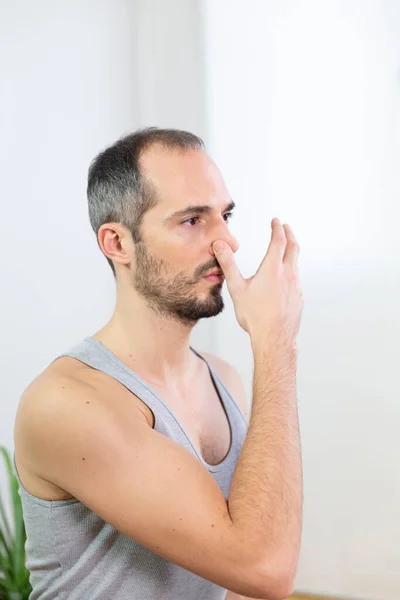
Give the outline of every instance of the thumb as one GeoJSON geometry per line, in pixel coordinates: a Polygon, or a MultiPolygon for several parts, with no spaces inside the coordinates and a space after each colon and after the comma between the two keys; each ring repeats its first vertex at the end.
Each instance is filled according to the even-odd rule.
{"type": "Polygon", "coordinates": [[[236,264],[233,251],[227,243],[222,241],[218,241],[213,243],[213,250],[216,258],[225,276],[228,288],[231,295],[240,289],[244,282],[244,280],[236,264]]]}

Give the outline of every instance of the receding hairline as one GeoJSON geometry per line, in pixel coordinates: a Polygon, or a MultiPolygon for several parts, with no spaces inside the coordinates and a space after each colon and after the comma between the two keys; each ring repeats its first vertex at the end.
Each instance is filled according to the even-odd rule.
{"type": "Polygon", "coordinates": [[[214,161],[208,153],[205,147],[184,147],[177,145],[172,146],[166,143],[157,141],[153,141],[141,149],[141,150],[137,157],[137,165],[143,187],[150,194],[157,199],[157,204],[160,197],[156,179],[156,175],[150,166],[146,166],[142,163],[145,156],[149,157],[152,152],[159,152],[166,157],[170,155],[182,155],[196,153],[196,154],[200,153],[209,159],[216,168],[218,168],[214,161]]]}
{"type": "Polygon", "coordinates": [[[167,156],[173,154],[178,155],[182,155],[194,153],[200,153],[209,158],[213,162],[211,157],[204,146],[200,147],[184,147],[177,144],[177,145],[157,140],[149,140],[143,148],[141,148],[137,156],[137,163],[142,175],[146,174],[143,168],[143,158],[153,153],[156,154],[163,154],[167,156]]]}

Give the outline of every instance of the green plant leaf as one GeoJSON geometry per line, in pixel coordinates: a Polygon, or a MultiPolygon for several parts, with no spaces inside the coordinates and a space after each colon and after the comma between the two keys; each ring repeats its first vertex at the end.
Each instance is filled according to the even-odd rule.
{"type": "Polygon", "coordinates": [[[0,520],[0,555],[6,560],[10,563],[12,562],[12,552],[13,540],[11,532],[11,528],[8,524],[8,522],[2,502],[1,495],[0,498],[0,504],[4,515],[3,524],[0,520]]]}
{"type": "MultiPolygon", "coordinates": [[[[11,500],[11,504],[13,508],[13,504],[14,505],[13,486],[15,476],[12,467],[11,460],[9,454],[7,450],[4,446],[0,446],[0,453],[2,454],[5,465],[6,471],[8,478],[11,500]]],[[[6,515],[3,504],[1,513],[4,520],[5,524],[8,531],[8,534],[11,538],[11,532],[8,524],[6,515]]]]}
{"type": "Polygon", "coordinates": [[[11,529],[9,523],[8,524],[8,519],[3,502],[1,496],[1,491],[0,493],[0,526],[2,523],[3,536],[8,542],[9,543],[12,537],[11,529]]]}
{"type": "Polygon", "coordinates": [[[0,513],[4,522],[3,525],[0,519],[0,600],[28,600],[32,588],[29,581],[29,572],[26,566],[26,555],[25,551],[26,535],[25,525],[23,515],[22,502],[18,492],[19,488],[17,478],[13,468],[11,458],[6,448],[0,446],[0,453],[2,454],[6,467],[8,478],[12,507],[12,520],[11,524],[8,523],[6,514],[4,508],[1,504],[0,513]]]}
{"type": "Polygon", "coordinates": [[[1,554],[0,555],[0,573],[1,573],[7,578],[12,579],[13,575],[12,568],[12,561],[10,560],[6,557],[1,554]]]}
{"type": "Polygon", "coordinates": [[[12,510],[13,514],[14,532],[13,548],[12,557],[14,574],[17,574],[21,568],[21,549],[20,545],[21,531],[22,511],[20,499],[18,493],[18,483],[16,480],[12,466],[10,457],[7,450],[2,446],[0,450],[3,455],[6,467],[9,483],[12,510]]]}
{"type": "Polygon", "coordinates": [[[11,551],[12,541],[8,541],[4,539],[3,531],[2,530],[0,526],[0,553],[3,553],[7,555],[9,560],[11,560],[11,551]]]}
{"type": "Polygon", "coordinates": [[[15,590],[12,584],[10,584],[8,580],[4,579],[0,579],[0,590],[4,591],[5,592],[11,592],[15,591],[15,590]]]}

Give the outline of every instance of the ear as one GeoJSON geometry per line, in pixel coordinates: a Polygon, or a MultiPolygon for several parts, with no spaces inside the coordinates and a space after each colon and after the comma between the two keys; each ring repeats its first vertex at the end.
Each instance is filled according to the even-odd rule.
{"type": "Polygon", "coordinates": [[[101,226],[98,232],[98,243],[104,255],[116,264],[127,265],[131,262],[132,256],[132,248],[133,246],[131,234],[126,228],[117,223],[108,223],[101,226]]]}

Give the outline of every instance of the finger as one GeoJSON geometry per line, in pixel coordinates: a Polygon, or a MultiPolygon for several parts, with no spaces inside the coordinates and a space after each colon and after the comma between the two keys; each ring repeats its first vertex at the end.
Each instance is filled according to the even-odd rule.
{"type": "Polygon", "coordinates": [[[224,274],[227,284],[229,292],[234,294],[237,291],[243,286],[245,280],[242,276],[235,262],[233,251],[227,243],[222,241],[218,241],[213,244],[213,250],[216,258],[224,274]]]}
{"type": "Polygon", "coordinates": [[[261,269],[266,267],[264,265],[271,262],[271,259],[274,264],[279,265],[282,263],[286,247],[287,240],[286,239],[285,231],[279,219],[275,218],[271,222],[271,228],[272,230],[270,243],[268,247],[267,252],[262,261],[257,272],[261,269]]]}
{"type": "Polygon", "coordinates": [[[285,253],[283,258],[283,262],[291,267],[293,271],[297,271],[298,267],[298,260],[300,249],[299,245],[295,237],[293,232],[288,224],[285,224],[284,226],[287,242],[285,253]]]}

